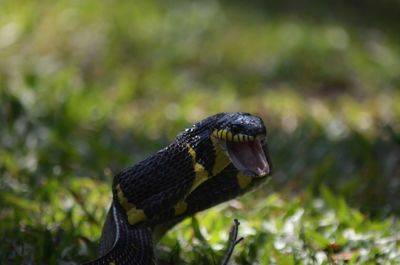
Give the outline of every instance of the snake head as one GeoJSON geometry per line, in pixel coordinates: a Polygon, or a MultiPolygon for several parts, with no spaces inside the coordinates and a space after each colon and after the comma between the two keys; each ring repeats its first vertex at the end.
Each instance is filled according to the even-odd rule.
{"type": "Polygon", "coordinates": [[[261,118],[248,113],[238,112],[236,113],[220,113],[215,116],[216,120],[211,135],[221,146],[226,153],[233,164],[238,170],[255,177],[261,177],[270,174],[270,165],[263,147],[266,141],[266,128],[261,118]]]}

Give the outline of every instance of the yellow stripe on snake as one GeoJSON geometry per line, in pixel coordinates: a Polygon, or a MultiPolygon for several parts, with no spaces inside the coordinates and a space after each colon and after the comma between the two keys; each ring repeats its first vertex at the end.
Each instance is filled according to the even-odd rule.
{"type": "Polygon", "coordinates": [[[220,113],[209,117],[184,130],[171,144],[137,164],[125,169],[114,177],[112,189],[113,195],[113,201],[105,222],[100,242],[100,254],[98,259],[84,264],[91,265],[147,265],[156,264],[153,242],[157,241],[166,231],[186,217],[236,197],[250,190],[265,181],[270,172],[270,165],[266,144],[266,128],[261,118],[245,113],[220,113]]]}

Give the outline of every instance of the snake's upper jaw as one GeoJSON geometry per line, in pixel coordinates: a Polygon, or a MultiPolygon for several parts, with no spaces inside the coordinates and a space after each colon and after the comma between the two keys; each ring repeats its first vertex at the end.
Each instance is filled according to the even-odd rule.
{"type": "Polygon", "coordinates": [[[238,170],[255,177],[262,177],[270,173],[270,167],[263,149],[261,143],[263,142],[257,138],[253,141],[243,142],[234,142],[226,141],[226,149],[231,160],[233,164],[238,170]]]}

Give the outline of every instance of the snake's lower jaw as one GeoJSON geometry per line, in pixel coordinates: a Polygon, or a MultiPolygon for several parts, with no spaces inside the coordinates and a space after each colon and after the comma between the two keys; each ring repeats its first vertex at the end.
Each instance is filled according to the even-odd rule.
{"type": "Polygon", "coordinates": [[[228,154],[230,159],[235,167],[240,171],[244,173],[253,177],[262,177],[268,175],[270,172],[270,167],[263,149],[262,146],[262,141],[257,138],[253,141],[243,142],[226,142],[226,150],[228,154]]]}
{"type": "Polygon", "coordinates": [[[264,169],[258,168],[254,171],[243,171],[245,174],[256,178],[261,178],[268,175],[270,172],[269,166],[267,165],[264,169]]]}

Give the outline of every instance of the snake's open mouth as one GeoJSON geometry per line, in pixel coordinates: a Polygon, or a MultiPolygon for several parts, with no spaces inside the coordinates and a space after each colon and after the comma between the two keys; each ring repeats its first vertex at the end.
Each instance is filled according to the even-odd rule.
{"type": "Polygon", "coordinates": [[[236,136],[227,134],[225,135],[221,135],[214,134],[214,136],[219,142],[227,153],[231,161],[236,168],[246,174],[255,177],[261,177],[266,175],[270,173],[270,167],[266,157],[262,146],[265,136],[259,136],[255,137],[251,136],[240,136],[237,141],[235,137],[236,136]]]}
{"type": "Polygon", "coordinates": [[[253,141],[243,142],[234,142],[226,141],[226,149],[232,162],[237,169],[247,174],[257,177],[261,177],[266,175],[270,172],[270,168],[263,149],[260,138],[253,141]]]}

